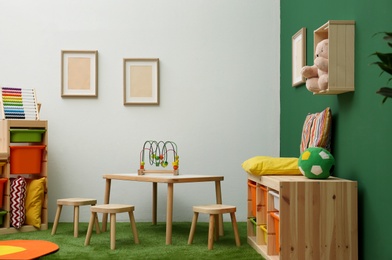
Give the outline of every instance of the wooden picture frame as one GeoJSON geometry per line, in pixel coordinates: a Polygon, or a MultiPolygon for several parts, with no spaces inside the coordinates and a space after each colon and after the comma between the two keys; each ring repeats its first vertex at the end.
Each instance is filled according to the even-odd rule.
{"type": "Polygon", "coordinates": [[[61,55],[61,97],[98,97],[98,50],[62,50],[61,55]]]}
{"type": "Polygon", "coordinates": [[[306,62],[306,28],[304,27],[292,36],[292,86],[295,87],[299,86],[301,84],[305,83],[306,79],[302,76],[301,71],[301,69],[305,66],[306,62]]]}
{"type": "Polygon", "coordinates": [[[159,105],[159,58],[125,58],[123,61],[123,80],[124,88],[123,92],[124,100],[123,99],[124,105],[159,105]]]}

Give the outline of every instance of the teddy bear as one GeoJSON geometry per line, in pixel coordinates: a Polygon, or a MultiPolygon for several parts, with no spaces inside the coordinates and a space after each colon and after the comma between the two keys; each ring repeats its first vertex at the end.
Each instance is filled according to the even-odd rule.
{"type": "Polygon", "coordinates": [[[314,93],[321,93],[326,91],[328,87],[328,46],[328,38],[321,41],[316,45],[314,65],[310,66],[304,66],[301,70],[302,76],[306,78],[306,86],[308,90],[314,93]]]}

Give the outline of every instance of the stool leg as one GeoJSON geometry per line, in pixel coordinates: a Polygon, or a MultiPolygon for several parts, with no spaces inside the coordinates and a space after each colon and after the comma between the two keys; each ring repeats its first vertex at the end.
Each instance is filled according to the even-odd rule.
{"type": "Polygon", "coordinates": [[[198,212],[194,212],[193,218],[192,221],[191,228],[188,240],[188,244],[192,244],[195,232],[197,220],[198,218],[198,212]]]}
{"type": "Polygon", "coordinates": [[[113,251],[115,248],[115,244],[116,228],[116,214],[114,213],[110,213],[110,247],[113,251]]]}
{"type": "Polygon", "coordinates": [[[92,231],[95,219],[96,219],[97,215],[97,213],[95,212],[91,212],[91,215],[89,223],[87,232],[86,236],[85,243],[84,245],[86,246],[90,244],[91,234],[92,236],[92,231]]]}
{"type": "Polygon", "coordinates": [[[129,214],[130,221],[133,234],[134,238],[134,240],[135,244],[139,244],[139,240],[137,231],[134,217],[133,211],[130,211],[129,214]]]}
{"type": "Polygon", "coordinates": [[[98,216],[96,213],[95,218],[96,233],[99,234],[100,234],[100,230],[98,216]]]}
{"type": "Polygon", "coordinates": [[[214,239],[216,242],[219,238],[219,214],[215,214],[214,217],[214,224],[215,222],[214,227],[215,225],[214,232],[215,232],[214,235],[214,239]]]}
{"type": "Polygon", "coordinates": [[[232,212],[230,213],[232,224],[233,229],[236,243],[236,246],[240,246],[240,240],[239,236],[237,223],[236,221],[236,217],[234,212],[232,212]]]}
{"type": "Polygon", "coordinates": [[[57,208],[56,214],[54,222],[52,229],[52,231],[51,235],[54,235],[56,232],[60,217],[62,209],[62,205],[58,205],[57,208]]]}
{"type": "Polygon", "coordinates": [[[214,224],[215,218],[213,214],[210,214],[209,220],[209,224],[208,241],[208,249],[211,250],[213,249],[214,237],[214,224]]]}
{"type": "Polygon", "coordinates": [[[74,220],[73,218],[74,224],[74,237],[78,237],[78,231],[79,215],[79,206],[77,205],[75,206],[74,207],[74,220]]]}

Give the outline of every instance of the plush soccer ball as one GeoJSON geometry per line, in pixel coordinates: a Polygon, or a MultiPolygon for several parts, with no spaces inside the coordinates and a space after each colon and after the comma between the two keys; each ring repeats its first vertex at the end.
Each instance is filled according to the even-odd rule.
{"type": "Polygon", "coordinates": [[[325,149],[318,147],[310,147],[303,152],[299,158],[298,163],[299,169],[304,176],[311,179],[327,179],[330,175],[330,170],[335,163],[335,160],[331,153],[325,149]]]}

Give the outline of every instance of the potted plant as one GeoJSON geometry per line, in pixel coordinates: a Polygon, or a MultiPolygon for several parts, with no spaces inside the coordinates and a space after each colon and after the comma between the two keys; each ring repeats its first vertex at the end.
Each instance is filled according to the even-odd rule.
{"type": "MultiPolygon", "coordinates": [[[[375,62],[371,63],[378,65],[381,70],[380,77],[384,72],[386,73],[390,76],[388,80],[387,81],[387,85],[392,79],[392,53],[386,53],[376,52],[371,55],[376,55],[379,60],[375,62]]],[[[384,86],[375,92],[385,97],[384,98],[382,102],[383,104],[388,98],[392,98],[392,88],[387,86],[384,86]]],[[[384,36],[383,39],[386,40],[389,47],[392,48],[392,32],[383,32],[384,36]]]]}

